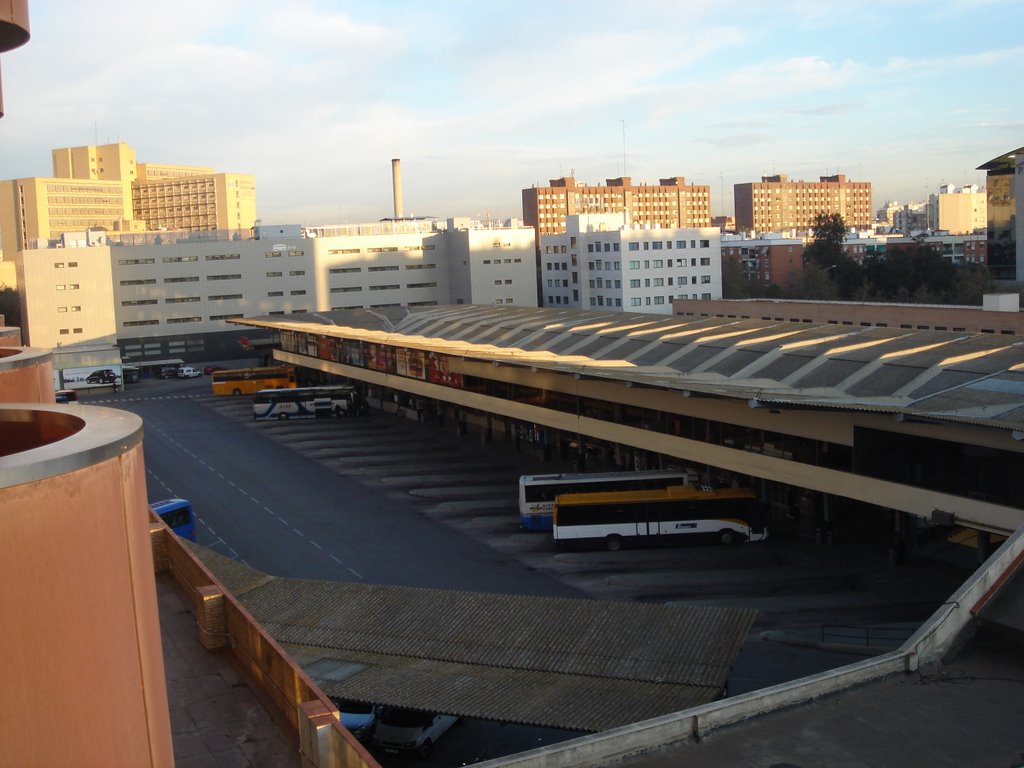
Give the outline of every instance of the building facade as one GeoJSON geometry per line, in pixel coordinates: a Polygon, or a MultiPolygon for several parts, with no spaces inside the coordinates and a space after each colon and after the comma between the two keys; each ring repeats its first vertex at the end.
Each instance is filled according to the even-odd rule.
{"type": "Polygon", "coordinates": [[[1011,151],[979,166],[978,170],[986,170],[986,190],[988,253],[990,269],[994,278],[1020,281],[1024,275],[1024,192],[1024,146],[1011,151]]]}
{"type": "Polygon", "coordinates": [[[803,273],[803,261],[804,241],[799,238],[790,238],[768,234],[757,238],[750,238],[739,235],[723,235],[721,247],[723,263],[733,261],[739,263],[747,282],[765,289],[775,284],[784,290],[793,289],[799,284],[803,273]]]}
{"type": "Polygon", "coordinates": [[[717,228],[649,228],[627,225],[622,214],[594,214],[568,216],[566,233],[544,237],[541,243],[541,291],[545,307],[603,308],[612,310],[670,314],[673,299],[717,298],[722,296],[721,235],[717,228]]]}
{"type": "Polygon", "coordinates": [[[963,187],[957,187],[953,185],[942,185],[937,195],[931,195],[929,199],[929,229],[934,230],[941,230],[953,235],[962,235],[975,233],[984,230],[987,224],[986,193],[974,184],[963,187]]]}
{"type": "Polygon", "coordinates": [[[634,185],[630,177],[608,179],[604,185],[590,185],[577,182],[573,176],[550,180],[549,186],[522,189],[523,220],[526,225],[534,227],[538,245],[543,236],[565,233],[569,216],[588,214],[624,214],[627,225],[673,228],[708,227],[711,222],[711,198],[709,186],[687,184],[684,177],[662,178],[657,185],[634,185]]]}
{"type": "Polygon", "coordinates": [[[448,221],[449,225],[412,228],[383,224],[358,227],[309,229],[303,236],[301,227],[260,228],[260,239],[198,239],[182,232],[150,235],[143,244],[121,246],[115,238],[95,247],[49,248],[21,252],[17,262],[25,331],[32,345],[50,347],[98,341],[118,344],[132,362],[170,357],[193,361],[233,356],[239,331],[225,321],[253,315],[282,315],[338,309],[368,309],[456,304],[509,304],[536,306],[535,250],[531,228],[475,229],[466,222],[448,221]]]}
{"type": "Polygon", "coordinates": [[[845,175],[821,176],[818,182],[792,181],[785,175],[764,176],[760,182],[743,183],[734,185],[736,228],[759,232],[777,232],[792,229],[807,229],[812,227],[815,217],[820,214],[839,214],[849,228],[869,228],[872,222],[870,182],[848,181],[845,175]]]}
{"type": "Polygon", "coordinates": [[[0,233],[3,251],[9,260],[19,251],[46,247],[47,242],[59,239],[64,232],[97,229],[120,233],[139,233],[172,229],[194,232],[220,230],[248,232],[255,223],[255,184],[251,175],[217,173],[206,167],[137,164],[135,149],[121,142],[107,145],[52,149],[53,177],[31,177],[0,182],[0,233]]]}

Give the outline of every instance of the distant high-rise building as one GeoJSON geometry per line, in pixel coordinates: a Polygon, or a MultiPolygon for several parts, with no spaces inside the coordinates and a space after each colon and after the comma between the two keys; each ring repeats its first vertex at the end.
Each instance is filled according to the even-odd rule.
{"type": "Polygon", "coordinates": [[[685,177],[662,178],[658,185],[634,185],[630,177],[608,179],[605,185],[590,185],[578,183],[573,176],[550,180],[550,186],[522,189],[523,220],[526,225],[534,227],[538,245],[543,236],[564,233],[568,216],[588,214],[623,214],[622,222],[627,226],[633,225],[668,228],[707,227],[711,223],[710,209],[710,186],[686,184],[685,177]]]}
{"type": "Polygon", "coordinates": [[[743,275],[749,284],[763,290],[775,285],[785,290],[792,290],[799,285],[803,272],[803,261],[804,241],[799,238],[785,238],[778,235],[767,235],[757,238],[747,238],[742,235],[723,235],[721,245],[723,263],[734,262],[739,264],[743,275]]]}
{"type": "Polygon", "coordinates": [[[985,192],[980,190],[978,186],[973,184],[958,188],[953,185],[941,185],[938,195],[931,195],[929,199],[929,229],[945,231],[952,235],[969,234],[985,229],[987,222],[987,210],[985,192]]]}
{"type": "Polygon", "coordinates": [[[759,232],[777,232],[794,229],[803,230],[811,227],[818,214],[839,214],[849,228],[869,228],[872,222],[870,182],[848,181],[845,175],[821,176],[818,182],[790,181],[786,175],[763,176],[761,182],[734,184],[736,228],[759,232]]]}
{"type": "Polygon", "coordinates": [[[120,233],[137,233],[170,229],[189,231],[250,230],[255,221],[255,187],[252,175],[219,173],[204,167],[145,164],[137,164],[135,150],[121,142],[107,145],[52,149],[53,177],[30,177],[0,182],[0,232],[3,250],[9,260],[19,251],[46,247],[47,242],[58,240],[66,233],[97,229],[120,233]]]}

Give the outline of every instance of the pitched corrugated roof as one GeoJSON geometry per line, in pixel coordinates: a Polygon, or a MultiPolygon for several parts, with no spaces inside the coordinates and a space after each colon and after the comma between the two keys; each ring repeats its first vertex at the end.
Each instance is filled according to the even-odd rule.
{"type": "Polygon", "coordinates": [[[265,628],[305,668],[329,695],[459,715],[594,732],[712,701],[720,696],[729,670],[756,616],[753,610],[518,596],[270,577],[197,547],[199,554],[265,628]]]}
{"type": "Polygon", "coordinates": [[[920,415],[1021,430],[1024,393],[978,387],[978,382],[1024,370],[1024,340],[1000,335],[708,317],[696,319],[646,314],[470,305],[466,306],[419,308],[376,319],[373,313],[336,312],[249,319],[234,322],[440,351],[472,358],[537,367],[720,396],[760,401],[783,407],[787,404],[920,415]]]}

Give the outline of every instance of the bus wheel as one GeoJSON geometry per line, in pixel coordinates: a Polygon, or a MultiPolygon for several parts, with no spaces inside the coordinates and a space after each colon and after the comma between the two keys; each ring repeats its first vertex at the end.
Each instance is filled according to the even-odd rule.
{"type": "Polygon", "coordinates": [[[281,413],[277,416],[279,420],[287,420],[288,416],[289,415],[285,413],[281,413]]]}
{"type": "Polygon", "coordinates": [[[727,546],[734,544],[737,540],[734,532],[728,529],[722,529],[718,535],[718,540],[720,544],[727,546]]]}
{"type": "Polygon", "coordinates": [[[609,551],[619,551],[622,547],[622,540],[619,535],[611,534],[606,539],[606,546],[609,551]]]}
{"type": "Polygon", "coordinates": [[[236,388],[232,390],[232,394],[233,396],[237,396],[241,395],[241,390],[237,388],[236,388]]]}

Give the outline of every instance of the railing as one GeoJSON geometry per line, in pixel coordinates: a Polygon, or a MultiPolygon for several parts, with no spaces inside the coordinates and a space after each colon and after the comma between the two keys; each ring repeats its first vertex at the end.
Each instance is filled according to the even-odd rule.
{"type": "Polygon", "coordinates": [[[379,768],[378,764],[366,750],[341,724],[336,709],[329,699],[307,675],[197,557],[154,515],[150,530],[155,570],[169,572],[190,602],[199,627],[198,640],[208,649],[232,654],[248,674],[251,683],[259,686],[274,707],[294,729],[292,734],[305,768],[379,768]]]}
{"type": "Polygon", "coordinates": [[[896,648],[903,644],[916,630],[916,626],[855,625],[854,625],[821,625],[820,642],[829,644],[844,645],[856,645],[866,648],[896,648]]]}

